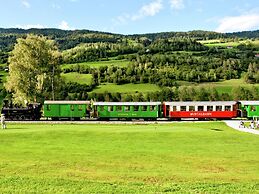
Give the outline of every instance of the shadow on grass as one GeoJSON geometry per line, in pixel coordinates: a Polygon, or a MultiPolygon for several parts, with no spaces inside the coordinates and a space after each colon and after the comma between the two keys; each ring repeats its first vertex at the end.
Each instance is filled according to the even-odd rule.
{"type": "Polygon", "coordinates": [[[213,129],[209,129],[211,130],[220,132],[224,130],[215,128],[213,129]]]}

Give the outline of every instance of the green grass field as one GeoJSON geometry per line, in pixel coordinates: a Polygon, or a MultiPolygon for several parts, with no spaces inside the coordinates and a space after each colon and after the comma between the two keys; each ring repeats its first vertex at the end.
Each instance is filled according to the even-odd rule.
{"type": "Polygon", "coordinates": [[[112,93],[117,93],[115,92],[124,93],[134,93],[138,91],[139,92],[145,93],[148,92],[152,92],[159,91],[160,89],[160,87],[154,84],[130,84],[118,85],[110,83],[106,83],[105,85],[101,85],[96,87],[97,88],[93,90],[93,92],[98,93],[103,93],[106,91],[112,93]]]}
{"type": "Polygon", "coordinates": [[[101,61],[91,62],[87,62],[72,64],[66,64],[62,65],[62,69],[68,68],[72,65],[86,65],[92,68],[98,68],[102,66],[117,66],[124,67],[129,65],[130,61],[126,60],[110,60],[108,61],[101,61]]]}
{"type": "Polygon", "coordinates": [[[259,193],[259,145],[258,136],[240,132],[231,129],[221,122],[190,123],[185,123],[137,125],[127,125],[123,124],[117,125],[91,124],[86,125],[78,124],[7,124],[8,129],[0,132],[0,193],[7,193],[166,193],[259,193]]]}
{"type": "Polygon", "coordinates": [[[199,87],[201,86],[205,88],[210,88],[214,87],[220,94],[225,93],[231,93],[233,89],[234,88],[239,86],[247,88],[252,88],[252,86],[254,86],[259,89],[259,84],[250,84],[246,83],[243,79],[230,79],[232,80],[228,80],[216,82],[204,83],[200,83],[200,84],[183,81],[177,81],[177,83],[181,86],[186,86],[199,87]]]}
{"type": "Polygon", "coordinates": [[[259,40],[250,41],[252,40],[246,41],[248,40],[233,42],[220,42],[220,40],[216,39],[212,40],[200,41],[199,42],[207,46],[212,47],[216,46],[219,47],[219,46],[222,47],[226,47],[230,46],[234,47],[239,46],[237,45],[244,43],[242,44],[246,44],[250,42],[250,43],[258,48],[259,46],[259,40]]]}
{"type": "Polygon", "coordinates": [[[67,82],[76,82],[80,84],[88,84],[88,86],[91,82],[92,76],[91,74],[81,74],[74,72],[70,72],[72,73],[65,73],[67,74],[62,73],[61,75],[65,80],[67,82]]]}

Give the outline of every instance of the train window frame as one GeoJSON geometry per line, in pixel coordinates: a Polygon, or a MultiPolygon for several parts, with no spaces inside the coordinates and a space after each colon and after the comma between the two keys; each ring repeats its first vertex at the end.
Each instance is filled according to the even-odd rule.
{"type": "Polygon", "coordinates": [[[147,111],[148,110],[148,106],[147,105],[143,105],[141,108],[142,111],[147,111]]]}
{"type": "Polygon", "coordinates": [[[150,111],[156,111],[156,106],[154,105],[150,105],[149,109],[150,107],[150,111]]]}
{"type": "Polygon", "coordinates": [[[130,112],[130,107],[131,106],[127,105],[125,106],[124,107],[124,111],[126,112],[130,112]]]}
{"type": "Polygon", "coordinates": [[[195,111],[195,106],[189,106],[189,111],[195,111]]]}
{"type": "Polygon", "coordinates": [[[133,111],[136,112],[140,111],[139,110],[139,106],[138,105],[134,105],[133,107],[133,111]]]}
{"type": "Polygon", "coordinates": [[[75,108],[73,104],[70,105],[70,110],[73,111],[75,110],[75,108]]]}
{"type": "Polygon", "coordinates": [[[187,107],[185,106],[180,106],[180,111],[187,111],[187,107]]]}
{"type": "Polygon", "coordinates": [[[213,111],[213,106],[209,106],[211,105],[207,106],[207,111],[213,111]]]}
{"type": "Polygon", "coordinates": [[[231,111],[231,106],[229,105],[225,105],[224,109],[225,108],[224,110],[227,111],[231,111]]]}
{"type": "Polygon", "coordinates": [[[122,106],[118,106],[120,105],[116,106],[116,111],[118,112],[122,112],[122,106]]]}
{"type": "Polygon", "coordinates": [[[83,106],[82,105],[78,105],[78,111],[82,111],[83,110],[83,106]]]}
{"type": "Polygon", "coordinates": [[[252,105],[250,108],[251,112],[256,112],[257,108],[256,110],[257,107],[252,105]]]}
{"type": "Polygon", "coordinates": [[[198,106],[198,109],[196,110],[200,111],[204,111],[204,106],[198,106]]]}
{"type": "Polygon", "coordinates": [[[114,107],[111,105],[109,106],[108,107],[108,112],[113,112],[114,111],[114,107]]]}
{"type": "Polygon", "coordinates": [[[177,106],[173,106],[172,108],[174,112],[177,111],[177,106]]]}
{"type": "Polygon", "coordinates": [[[47,111],[51,111],[51,107],[50,104],[47,104],[46,109],[47,111]]]}
{"type": "Polygon", "coordinates": [[[222,105],[217,105],[216,107],[216,111],[222,111],[223,109],[222,105]]]}

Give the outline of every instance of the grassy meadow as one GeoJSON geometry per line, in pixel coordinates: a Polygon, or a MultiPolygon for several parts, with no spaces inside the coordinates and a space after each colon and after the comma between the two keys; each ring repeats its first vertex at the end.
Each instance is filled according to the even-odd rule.
{"type": "Polygon", "coordinates": [[[123,124],[114,125],[108,124],[7,124],[8,130],[0,130],[0,193],[6,193],[166,193],[259,193],[259,187],[259,145],[258,136],[236,131],[228,127],[223,122],[181,123],[168,124],[137,124],[133,125],[123,124]]]}
{"type": "Polygon", "coordinates": [[[246,44],[250,43],[256,47],[259,48],[259,40],[246,40],[238,41],[226,42],[222,42],[218,39],[214,39],[212,40],[198,41],[201,43],[207,46],[212,47],[227,47],[229,46],[236,47],[240,44],[246,44]]]}
{"type": "Polygon", "coordinates": [[[140,92],[144,93],[151,92],[159,91],[161,90],[160,87],[154,84],[126,84],[120,85],[109,83],[105,83],[107,84],[102,84],[96,87],[93,91],[93,92],[98,93],[104,93],[106,90],[106,92],[115,93],[117,92],[122,93],[131,93],[140,92]]]}
{"type": "Polygon", "coordinates": [[[180,86],[197,87],[211,88],[214,87],[218,92],[218,93],[222,94],[223,93],[227,93],[231,94],[233,88],[240,86],[241,87],[248,88],[252,88],[253,86],[259,89],[259,84],[249,84],[244,81],[244,79],[232,79],[230,80],[226,80],[217,82],[199,83],[201,84],[191,82],[181,81],[177,81],[177,82],[180,86]]]}
{"type": "Polygon", "coordinates": [[[86,84],[90,85],[91,83],[92,78],[92,74],[80,74],[76,72],[72,72],[68,73],[63,73],[61,74],[62,78],[65,78],[63,79],[67,82],[76,82],[80,84],[86,84]]]}
{"type": "Polygon", "coordinates": [[[62,67],[63,69],[71,67],[73,65],[82,65],[89,66],[91,68],[98,68],[104,66],[118,66],[122,67],[129,66],[127,65],[131,62],[127,60],[109,60],[107,61],[100,61],[90,62],[86,62],[71,64],[66,64],[62,65],[62,67]]]}

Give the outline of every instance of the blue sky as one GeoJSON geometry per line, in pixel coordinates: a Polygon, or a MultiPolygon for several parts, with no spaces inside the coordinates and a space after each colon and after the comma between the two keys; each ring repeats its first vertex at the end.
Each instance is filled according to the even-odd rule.
{"type": "Polygon", "coordinates": [[[259,29],[259,0],[90,0],[0,0],[1,9],[0,14],[0,27],[8,28],[12,27],[25,28],[25,29],[34,27],[39,28],[58,28],[67,30],[80,29],[85,29],[103,31],[124,34],[133,34],[157,32],[174,31],[207,30],[223,32],[229,32],[259,29]]]}

